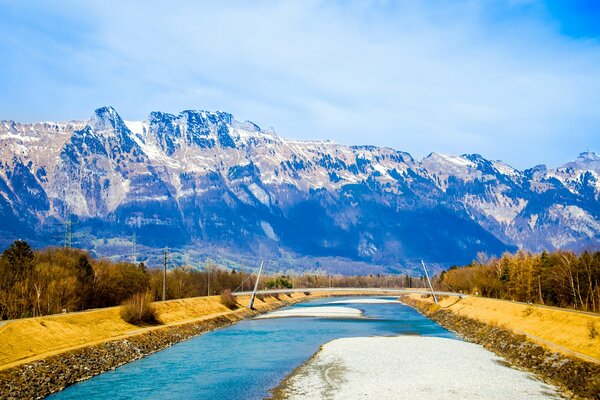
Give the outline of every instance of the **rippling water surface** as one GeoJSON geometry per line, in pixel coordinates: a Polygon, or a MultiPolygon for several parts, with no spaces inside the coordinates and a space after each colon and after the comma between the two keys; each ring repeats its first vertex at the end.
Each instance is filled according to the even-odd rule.
{"type": "MultiPolygon", "coordinates": [[[[277,319],[245,320],[229,327],[210,332],[181,343],[137,361],[133,362],[70,387],[52,396],[53,399],[260,399],[269,395],[269,389],[274,387],[295,368],[315,353],[321,345],[331,340],[342,337],[399,335],[404,334],[455,338],[454,335],[412,309],[399,303],[389,304],[350,304],[346,306],[361,309],[364,313],[365,319],[282,318],[277,319]]],[[[328,298],[295,305],[290,307],[318,307],[342,298],[328,298]]]]}

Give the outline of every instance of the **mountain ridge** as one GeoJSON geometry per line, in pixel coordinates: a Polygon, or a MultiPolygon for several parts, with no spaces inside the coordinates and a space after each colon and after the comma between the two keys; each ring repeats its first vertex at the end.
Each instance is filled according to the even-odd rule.
{"type": "Polygon", "coordinates": [[[330,263],[343,272],[344,263],[378,271],[400,271],[413,268],[421,258],[440,267],[470,261],[479,252],[497,254],[509,250],[597,249],[600,241],[599,178],[600,157],[592,151],[582,152],[577,159],[553,170],[541,165],[520,171],[501,161],[490,161],[478,154],[446,155],[434,152],[417,161],[408,153],[387,147],[342,145],[329,141],[303,141],[284,138],[249,121],[239,122],[229,113],[188,110],[175,114],[152,112],[145,121],[125,121],[110,105],[96,110],[88,121],[24,124],[11,121],[0,121],[0,215],[13,224],[4,227],[4,238],[22,234],[42,245],[59,243],[56,226],[72,217],[79,221],[79,244],[96,250],[97,254],[116,254],[111,245],[124,251],[134,232],[142,249],[152,252],[162,241],[180,251],[182,258],[193,247],[192,258],[215,251],[239,262],[266,255],[287,268],[327,268],[330,263]],[[16,227],[5,229],[13,225],[33,227],[29,233],[16,227]]]}

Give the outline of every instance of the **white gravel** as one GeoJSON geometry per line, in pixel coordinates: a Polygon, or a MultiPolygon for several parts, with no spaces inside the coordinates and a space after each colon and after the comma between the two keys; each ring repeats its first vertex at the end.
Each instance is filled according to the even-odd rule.
{"type": "Polygon", "coordinates": [[[438,399],[442,400],[457,399],[467,400],[474,399],[490,400],[501,399],[519,400],[559,398],[556,389],[537,380],[527,373],[505,366],[499,357],[475,344],[451,339],[428,337],[401,336],[395,337],[350,338],[337,339],[324,345],[319,353],[297,370],[295,374],[283,384],[283,397],[287,399],[395,399],[438,399]]]}
{"type": "Polygon", "coordinates": [[[255,318],[256,319],[284,318],[287,317],[312,317],[335,318],[358,318],[362,316],[362,311],[355,308],[335,306],[321,306],[317,307],[297,307],[284,310],[276,311],[261,315],[255,318]]]}
{"type": "Polygon", "coordinates": [[[360,299],[340,300],[334,301],[327,303],[330,304],[380,304],[395,303],[399,304],[401,303],[397,300],[392,299],[370,298],[364,298],[362,299],[358,298],[360,299]]]}

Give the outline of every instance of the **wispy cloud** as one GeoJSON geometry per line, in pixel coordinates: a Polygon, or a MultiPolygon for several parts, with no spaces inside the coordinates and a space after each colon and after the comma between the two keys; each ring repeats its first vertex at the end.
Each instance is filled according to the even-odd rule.
{"type": "Polygon", "coordinates": [[[64,2],[59,11],[54,2],[30,4],[8,2],[2,6],[7,12],[0,16],[0,91],[0,117],[24,120],[85,118],[96,105],[113,104],[126,119],[142,119],[151,110],[177,111],[192,108],[225,110],[265,126],[273,125],[283,137],[331,139],[347,144],[373,144],[394,147],[422,156],[433,150],[450,153],[478,152],[523,167],[542,162],[558,165],[588,147],[598,150],[600,131],[600,41],[593,35],[568,35],[551,12],[552,5],[537,1],[440,1],[419,2],[409,1],[333,2],[216,2],[200,5],[190,2],[64,2]]]}

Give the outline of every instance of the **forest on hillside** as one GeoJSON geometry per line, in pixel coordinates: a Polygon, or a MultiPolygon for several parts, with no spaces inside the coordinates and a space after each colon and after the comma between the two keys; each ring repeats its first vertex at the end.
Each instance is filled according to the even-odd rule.
{"type": "Polygon", "coordinates": [[[439,275],[437,285],[444,289],[502,299],[571,308],[584,311],[600,312],[600,252],[584,252],[578,255],[567,251],[545,252],[534,254],[521,251],[514,254],[505,253],[502,257],[480,262],[474,262],[464,267],[453,267],[439,275]]]}
{"type": "MultiPolygon", "coordinates": [[[[0,256],[0,319],[11,319],[52,314],[119,305],[138,294],[147,294],[151,300],[162,300],[164,272],[162,268],[147,267],[144,263],[116,262],[106,259],[96,259],[83,250],[65,247],[55,247],[34,251],[25,241],[15,241],[0,256]]],[[[254,289],[256,274],[224,268],[209,260],[202,270],[183,265],[169,268],[166,273],[166,300],[219,294],[228,289],[232,291],[248,291],[254,289]]],[[[306,273],[302,275],[264,274],[259,283],[259,289],[300,287],[311,288],[332,286],[341,287],[425,287],[424,279],[407,276],[372,275],[364,276],[331,276],[306,273]]]]}

